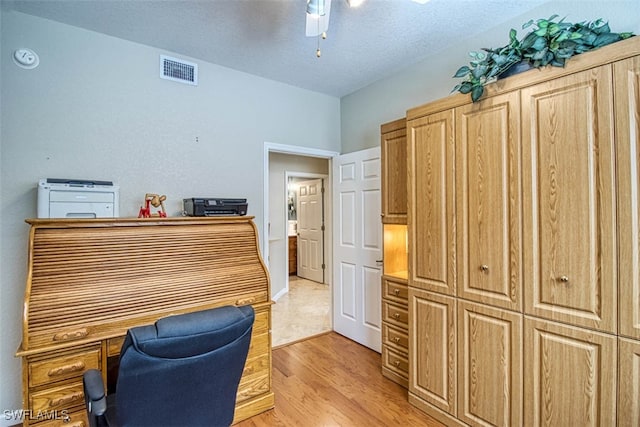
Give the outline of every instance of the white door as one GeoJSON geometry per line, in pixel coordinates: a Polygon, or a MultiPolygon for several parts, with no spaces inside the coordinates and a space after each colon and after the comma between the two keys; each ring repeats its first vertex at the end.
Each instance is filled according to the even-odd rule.
{"type": "Polygon", "coordinates": [[[369,149],[336,157],[333,163],[334,199],[334,212],[333,323],[335,331],[351,339],[376,351],[381,352],[381,268],[376,261],[382,259],[382,242],[380,176],[380,147],[369,149]]]}
{"type": "Polygon", "coordinates": [[[314,179],[306,181],[297,182],[297,232],[298,236],[297,249],[297,257],[298,261],[297,274],[300,277],[322,283],[324,282],[324,268],[323,231],[324,227],[323,208],[323,179],[314,179]]]}

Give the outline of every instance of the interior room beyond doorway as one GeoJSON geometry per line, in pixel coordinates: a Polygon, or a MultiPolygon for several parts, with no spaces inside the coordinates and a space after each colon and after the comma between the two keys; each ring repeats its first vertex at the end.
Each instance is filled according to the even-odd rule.
{"type": "MultiPolygon", "coordinates": [[[[271,293],[274,304],[272,308],[272,342],[274,346],[280,346],[332,330],[331,315],[330,260],[331,224],[326,224],[325,248],[320,250],[320,258],[315,264],[329,266],[316,282],[298,278],[297,243],[297,211],[299,207],[295,204],[297,197],[290,197],[289,186],[289,179],[300,180],[323,180],[325,186],[330,186],[330,161],[326,158],[271,152],[268,156],[269,168],[268,196],[269,264],[271,279],[271,293]]],[[[331,201],[324,203],[324,216],[327,221],[331,221],[331,201]]],[[[330,187],[324,197],[330,199],[330,187]]]]}

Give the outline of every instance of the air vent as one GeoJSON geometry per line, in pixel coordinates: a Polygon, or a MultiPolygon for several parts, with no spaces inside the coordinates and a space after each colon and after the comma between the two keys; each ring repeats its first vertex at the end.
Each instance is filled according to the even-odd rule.
{"type": "Polygon", "coordinates": [[[160,55],[160,78],[166,79],[192,85],[197,85],[198,79],[197,64],[188,62],[183,60],[162,55],[160,55]]]}

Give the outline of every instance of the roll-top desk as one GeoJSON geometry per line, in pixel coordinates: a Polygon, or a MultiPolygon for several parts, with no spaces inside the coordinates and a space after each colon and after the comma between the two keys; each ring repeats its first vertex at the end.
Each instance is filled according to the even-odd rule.
{"type": "Polygon", "coordinates": [[[164,316],[228,305],[253,305],[256,315],[250,350],[238,391],[234,423],[274,407],[274,397],[271,387],[271,308],[268,273],[259,252],[257,231],[252,217],[191,218],[116,219],[29,219],[30,228],[27,279],[24,304],[22,344],[17,353],[23,360],[23,408],[30,410],[30,416],[25,417],[24,425],[87,427],[82,386],[82,373],[89,368],[100,369],[107,384],[113,385],[116,376],[119,351],[128,328],[151,323],[164,316]],[[70,422],[62,421],[68,414],[70,422]]]}

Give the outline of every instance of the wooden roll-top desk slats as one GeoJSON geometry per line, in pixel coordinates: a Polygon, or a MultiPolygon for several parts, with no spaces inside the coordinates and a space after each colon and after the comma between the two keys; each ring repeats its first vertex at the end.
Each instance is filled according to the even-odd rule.
{"type": "Polygon", "coordinates": [[[48,427],[62,420],[44,421],[63,409],[72,416],[72,425],[86,425],[81,383],[82,371],[91,368],[101,369],[106,380],[108,368],[117,357],[122,339],[128,328],[151,323],[164,316],[200,310],[223,305],[253,305],[257,313],[249,355],[238,393],[235,422],[273,407],[274,400],[271,388],[271,308],[268,273],[259,252],[257,231],[252,217],[116,219],[30,219],[28,270],[24,305],[23,340],[17,355],[23,357],[23,407],[31,410],[31,417],[23,424],[48,427]],[[38,410],[45,416],[37,417],[38,410]]]}

